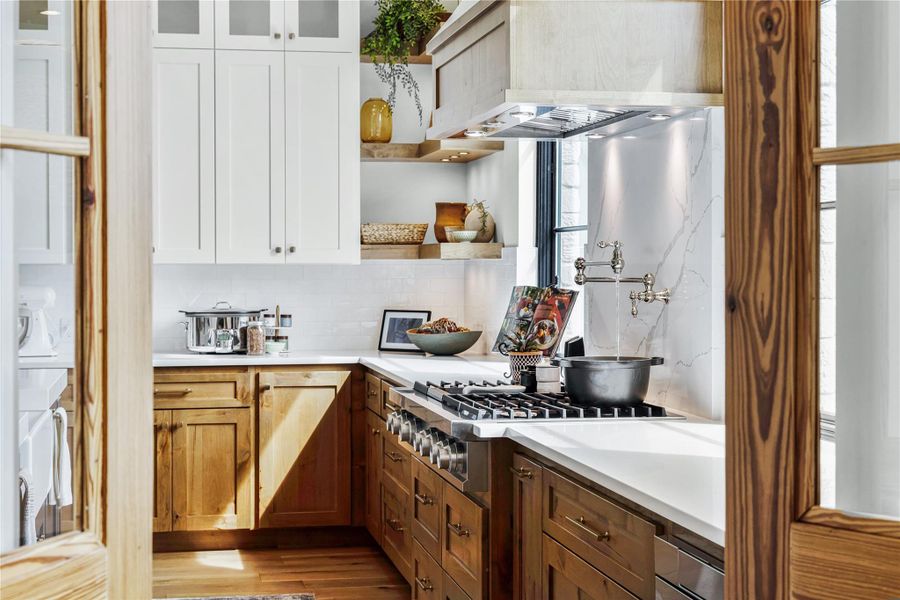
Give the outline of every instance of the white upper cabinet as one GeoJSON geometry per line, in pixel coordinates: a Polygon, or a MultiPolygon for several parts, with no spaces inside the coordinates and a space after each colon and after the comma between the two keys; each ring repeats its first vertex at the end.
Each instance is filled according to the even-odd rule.
{"type": "Polygon", "coordinates": [[[63,0],[20,0],[15,3],[16,43],[29,43],[63,45],[66,41],[66,29],[69,23],[69,8],[72,4],[63,0]]]}
{"type": "Polygon", "coordinates": [[[216,262],[229,263],[284,263],[284,139],[284,52],[271,52],[216,51],[216,262]]]}
{"type": "MultiPolygon", "coordinates": [[[[70,230],[72,208],[70,204],[73,178],[71,158],[51,154],[19,152],[15,158],[14,193],[16,220],[16,239],[17,259],[22,263],[65,263],[68,259],[71,239],[70,230]]],[[[67,133],[66,115],[67,81],[65,63],[66,54],[64,47],[51,45],[17,45],[14,50],[15,56],[15,113],[14,122],[16,127],[61,134],[67,133]]]]}
{"type": "Polygon", "coordinates": [[[152,21],[154,47],[185,48],[206,48],[210,49],[214,47],[214,16],[215,4],[214,0],[158,0],[152,3],[153,8],[152,21]]]}
{"type": "Polygon", "coordinates": [[[286,261],[290,263],[359,262],[359,169],[358,118],[359,74],[357,57],[350,53],[287,53],[285,71],[286,161],[285,240],[287,247],[286,261]]]}
{"type": "Polygon", "coordinates": [[[153,239],[154,261],[160,263],[215,263],[215,97],[214,51],[191,49],[155,49],[153,57],[153,239]]]}
{"type": "Polygon", "coordinates": [[[359,2],[347,0],[286,0],[284,10],[285,49],[293,51],[352,52],[359,47],[359,2]]]}
{"type": "Polygon", "coordinates": [[[283,50],[285,34],[284,27],[284,0],[217,0],[215,10],[215,40],[217,49],[274,50],[283,50]]]}

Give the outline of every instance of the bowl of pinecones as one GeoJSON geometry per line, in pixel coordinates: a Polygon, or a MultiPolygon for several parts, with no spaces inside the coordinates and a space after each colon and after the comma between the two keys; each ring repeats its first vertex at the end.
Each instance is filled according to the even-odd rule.
{"type": "Polygon", "coordinates": [[[465,327],[460,326],[448,318],[441,318],[434,321],[425,323],[417,328],[408,330],[407,334],[411,342],[426,353],[445,356],[457,354],[468,350],[477,342],[481,335],[482,331],[472,331],[465,327]]]}

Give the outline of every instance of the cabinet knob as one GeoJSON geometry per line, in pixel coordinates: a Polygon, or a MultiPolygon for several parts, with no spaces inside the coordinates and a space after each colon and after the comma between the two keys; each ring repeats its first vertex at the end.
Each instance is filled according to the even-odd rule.
{"type": "Polygon", "coordinates": [[[277,246],[273,249],[276,254],[280,254],[282,252],[282,248],[281,246],[277,246]]]}
{"type": "Polygon", "coordinates": [[[281,34],[277,32],[276,31],[273,35],[274,39],[279,40],[277,39],[281,39],[281,34]]]}
{"type": "Polygon", "coordinates": [[[294,39],[295,38],[295,34],[292,32],[288,34],[288,38],[290,39],[294,39]]]}
{"type": "Polygon", "coordinates": [[[292,245],[291,247],[290,245],[288,249],[289,253],[295,253],[296,251],[296,247],[292,245]]]}

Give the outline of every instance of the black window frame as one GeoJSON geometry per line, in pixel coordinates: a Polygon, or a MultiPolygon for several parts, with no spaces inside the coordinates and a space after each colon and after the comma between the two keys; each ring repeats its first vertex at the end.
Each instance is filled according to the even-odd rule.
{"type": "Polygon", "coordinates": [[[536,158],[536,229],[537,263],[537,284],[542,287],[559,284],[559,273],[558,242],[560,233],[588,231],[588,224],[572,226],[559,226],[558,220],[562,183],[561,177],[562,167],[562,154],[558,140],[547,141],[537,141],[536,158]]]}

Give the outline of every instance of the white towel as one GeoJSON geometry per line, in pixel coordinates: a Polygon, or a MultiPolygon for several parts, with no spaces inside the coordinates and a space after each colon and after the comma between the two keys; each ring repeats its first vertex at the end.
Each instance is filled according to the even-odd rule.
{"type": "Polygon", "coordinates": [[[49,496],[49,504],[55,504],[62,508],[72,504],[71,459],[67,439],[67,415],[64,408],[58,407],[53,411],[54,425],[54,439],[52,492],[49,496]]]}
{"type": "Polygon", "coordinates": [[[21,545],[28,545],[36,543],[37,539],[36,532],[35,521],[37,513],[32,485],[31,475],[27,469],[20,469],[18,476],[20,500],[20,541],[21,545]]]}

